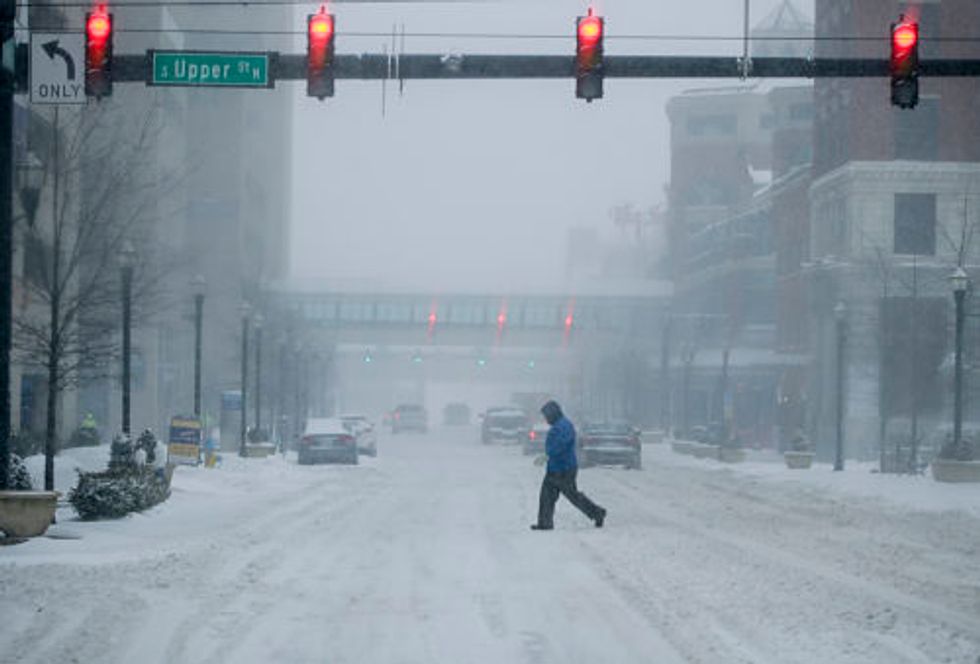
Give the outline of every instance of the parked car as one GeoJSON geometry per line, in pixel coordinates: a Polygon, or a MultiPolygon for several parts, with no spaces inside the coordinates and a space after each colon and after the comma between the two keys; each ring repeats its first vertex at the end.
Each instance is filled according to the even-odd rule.
{"type": "Polygon", "coordinates": [[[454,402],[446,405],[443,411],[443,420],[445,425],[450,426],[464,426],[470,424],[470,410],[466,403],[454,402]]]}
{"type": "Polygon", "coordinates": [[[298,462],[303,465],[323,462],[328,463],[332,462],[354,464],[358,464],[358,452],[356,435],[338,418],[314,418],[307,421],[306,427],[298,445],[298,462]]]}
{"type": "Polygon", "coordinates": [[[427,411],[421,405],[413,404],[401,404],[396,407],[392,414],[392,434],[407,431],[414,431],[424,433],[428,431],[428,418],[427,411]]]}
{"type": "Polygon", "coordinates": [[[549,428],[547,424],[536,424],[524,433],[523,438],[523,451],[524,455],[535,455],[545,453],[545,444],[549,428]]]}
{"type": "Polygon", "coordinates": [[[528,419],[524,411],[513,407],[490,408],[485,413],[481,426],[481,440],[485,445],[499,442],[508,443],[519,443],[522,439],[522,433],[528,431],[528,419]]]}
{"type": "Polygon", "coordinates": [[[638,430],[625,421],[602,421],[587,423],[578,434],[577,443],[580,464],[584,467],[596,465],[623,465],[629,468],[638,469],[642,467],[642,449],[638,430]]]}
{"type": "Polygon", "coordinates": [[[365,415],[357,414],[344,414],[339,416],[344,425],[356,436],[358,453],[373,457],[377,457],[377,436],[373,425],[365,415]]]}

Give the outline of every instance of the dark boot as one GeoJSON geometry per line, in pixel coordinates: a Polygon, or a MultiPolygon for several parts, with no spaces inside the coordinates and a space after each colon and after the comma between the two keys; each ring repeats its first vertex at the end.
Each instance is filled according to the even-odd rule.
{"type": "Polygon", "coordinates": [[[538,531],[552,530],[553,526],[542,525],[538,524],[532,524],[530,527],[531,530],[538,531]]]}
{"type": "Polygon", "coordinates": [[[598,511],[594,521],[596,528],[603,528],[604,522],[607,512],[607,510],[603,508],[598,508],[598,511]]]}

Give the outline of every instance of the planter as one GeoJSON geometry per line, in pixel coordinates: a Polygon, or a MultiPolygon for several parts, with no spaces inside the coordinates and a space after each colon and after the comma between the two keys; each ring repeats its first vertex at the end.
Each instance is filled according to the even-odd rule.
{"type": "Polygon", "coordinates": [[[0,491],[0,530],[5,533],[7,537],[31,537],[43,535],[53,520],[57,504],[58,492],[52,491],[0,491]]]}
{"type": "Polygon", "coordinates": [[[664,442],[664,432],[660,430],[650,430],[641,432],[641,444],[659,444],[664,442]]]}
{"type": "Polygon", "coordinates": [[[717,459],[722,462],[731,463],[739,463],[744,461],[746,457],[746,453],[744,449],[738,448],[729,448],[721,447],[719,450],[717,459]]]}
{"type": "Polygon", "coordinates": [[[246,443],[246,457],[257,458],[262,458],[274,455],[276,451],[276,446],[272,443],[246,443]]]}
{"type": "Polygon", "coordinates": [[[701,444],[694,444],[693,453],[696,458],[700,458],[719,459],[721,447],[717,445],[701,444]]]}
{"type": "Polygon", "coordinates": [[[815,455],[813,452],[797,451],[784,451],[784,460],[788,469],[807,469],[811,467],[815,455]]]}
{"type": "Polygon", "coordinates": [[[693,452],[694,443],[688,441],[676,440],[671,443],[672,451],[679,454],[691,455],[693,452]]]}
{"type": "Polygon", "coordinates": [[[940,482],[963,483],[980,483],[980,461],[962,461],[936,458],[931,462],[932,473],[935,480],[940,482]]]}

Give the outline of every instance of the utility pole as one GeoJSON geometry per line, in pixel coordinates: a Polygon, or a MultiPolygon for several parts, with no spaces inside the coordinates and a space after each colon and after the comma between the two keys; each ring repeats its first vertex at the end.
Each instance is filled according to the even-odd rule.
{"type": "MultiPolygon", "coordinates": [[[[12,334],[13,242],[12,178],[13,174],[12,161],[13,123],[14,63],[5,60],[0,68],[0,157],[0,490],[8,489],[9,485],[9,469],[11,418],[11,384],[10,355],[12,334]]],[[[13,39],[16,10],[16,0],[1,0],[0,5],[0,37],[2,41],[4,54],[13,54],[14,48],[7,48],[7,42],[13,39]]]]}

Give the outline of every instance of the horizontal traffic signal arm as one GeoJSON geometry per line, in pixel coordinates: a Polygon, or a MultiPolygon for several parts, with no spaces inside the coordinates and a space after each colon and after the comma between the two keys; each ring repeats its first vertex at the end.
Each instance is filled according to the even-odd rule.
{"type": "MultiPolygon", "coordinates": [[[[402,55],[399,60],[399,79],[472,79],[575,78],[575,56],[521,55],[453,55],[402,55]]],[[[741,78],[743,73],[740,57],[665,56],[605,56],[604,61],[604,78],[741,78]]],[[[754,58],[749,74],[750,78],[820,78],[889,77],[889,59],[842,59],[754,58]]],[[[381,54],[335,55],[334,76],[339,79],[379,80],[393,77],[388,55],[381,54]]],[[[940,60],[922,60],[919,64],[919,77],[980,77],[980,60],[944,59],[940,60]]],[[[113,55],[113,78],[115,82],[147,82],[151,75],[151,59],[146,55],[113,55]]],[[[274,54],[269,63],[273,80],[305,80],[307,75],[307,55],[274,54]]]]}

